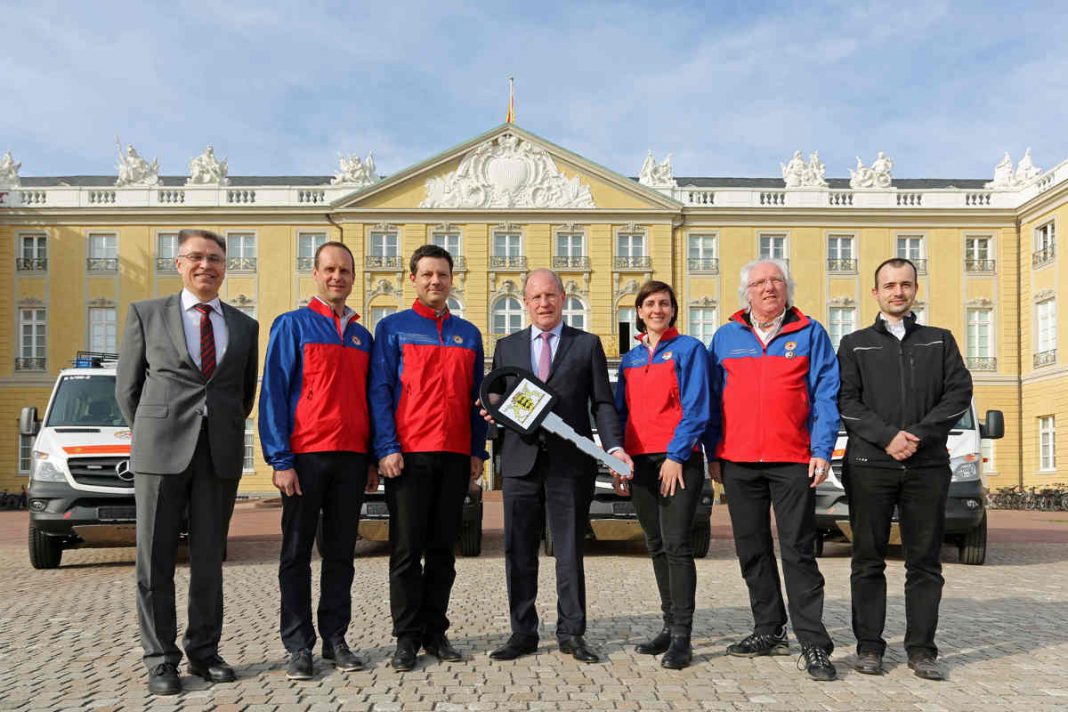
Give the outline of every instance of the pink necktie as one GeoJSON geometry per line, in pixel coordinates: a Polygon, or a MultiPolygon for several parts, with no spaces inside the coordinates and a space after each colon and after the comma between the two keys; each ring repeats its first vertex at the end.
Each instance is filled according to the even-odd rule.
{"type": "Polygon", "coordinates": [[[538,363],[538,378],[544,382],[549,379],[552,356],[550,341],[553,335],[551,332],[542,332],[539,336],[542,340],[541,350],[538,363]]]}

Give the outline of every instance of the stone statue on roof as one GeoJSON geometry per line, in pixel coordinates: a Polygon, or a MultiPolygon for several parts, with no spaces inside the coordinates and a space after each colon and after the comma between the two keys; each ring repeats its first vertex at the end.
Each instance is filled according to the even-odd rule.
{"type": "Polygon", "coordinates": [[[653,156],[651,149],[647,154],[639,174],[639,183],[643,185],[660,187],[663,186],[674,186],[675,184],[673,173],[672,160],[670,152],[663,162],[658,164],[653,156]]]}
{"type": "Polygon", "coordinates": [[[150,164],[142,157],[132,145],[128,144],[124,155],[121,147],[121,143],[117,138],[118,156],[118,177],[116,181],[116,187],[131,186],[156,186],[159,182],[159,169],[158,158],[150,164]]]}
{"type": "Polygon", "coordinates": [[[6,151],[0,158],[0,188],[16,188],[20,186],[20,179],[18,172],[22,164],[14,160],[10,151],[6,151]]]}
{"type": "Polygon", "coordinates": [[[893,162],[884,152],[880,151],[870,167],[865,167],[859,155],[856,159],[856,169],[850,169],[850,187],[856,189],[889,189],[892,185],[892,174],[893,162]]]}
{"type": "Polygon", "coordinates": [[[331,181],[332,185],[350,186],[360,188],[370,185],[378,181],[373,154],[369,153],[365,160],[361,160],[358,154],[353,153],[350,157],[339,153],[339,171],[331,181]]]}
{"type": "Polygon", "coordinates": [[[785,187],[792,188],[826,187],[827,183],[825,179],[826,168],[820,159],[817,152],[811,153],[807,163],[802,157],[802,151],[796,150],[788,163],[780,164],[785,187]]]}
{"type": "Polygon", "coordinates": [[[1025,154],[1016,167],[1015,178],[1018,184],[1025,184],[1038,176],[1042,173],[1042,169],[1036,166],[1033,161],[1030,147],[1028,147],[1025,154]]]}
{"type": "Polygon", "coordinates": [[[993,180],[984,184],[984,187],[990,189],[1007,188],[1011,188],[1015,186],[1017,182],[1013,166],[1013,162],[1009,153],[1005,152],[1000,162],[995,166],[993,180]]]}
{"type": "Polygon", "coordinates": [[[203,153],[193,159],[190,163],[190,176],[186,183],[188,185],[228,185],[228,159],[220,160],[215,156],[213,146],[209,144],[203,153]]]}

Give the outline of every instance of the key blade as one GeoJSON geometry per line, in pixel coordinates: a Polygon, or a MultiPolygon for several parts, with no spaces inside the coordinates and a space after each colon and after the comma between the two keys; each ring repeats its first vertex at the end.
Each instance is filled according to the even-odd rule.
{"type": "Polygon", "coordinates": [[[601,448],[592,440],[580,435],[567,423],[555,413],[550,412],[541,423],[542,428],[574,444],[578,449],[602,463],[611,470],[625,477],[630,477],[632,468],[620,459],[608,453],[601,448]]]}

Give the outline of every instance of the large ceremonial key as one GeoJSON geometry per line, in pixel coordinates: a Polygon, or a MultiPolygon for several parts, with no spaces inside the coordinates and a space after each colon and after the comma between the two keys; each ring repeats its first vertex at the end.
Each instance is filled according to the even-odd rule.
{"type": "Polygon", "coordinates": [[[588,438],[580,435],[551,409],[558,396],[530,372],[516,367],[503,367],[494,370],[485,377],[481,387],[481,401],[485,410],[491,414],[497,422],[519,433],[527,435],[541,428],[571,442],[583,452],[605,464],[609,469],[626,477],[631,475],[631,467],[620,459],[607,453],[588,438]],[[511,377],[516,381],[511,389],[504,388],[504,380],[511,377]],[[498,387],[504,392],[497,392],[498,387]]]}

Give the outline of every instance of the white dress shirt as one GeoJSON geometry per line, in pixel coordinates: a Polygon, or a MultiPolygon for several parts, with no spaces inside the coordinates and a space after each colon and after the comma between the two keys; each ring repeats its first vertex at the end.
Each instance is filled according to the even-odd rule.
{"type": "MultiPolygon", "coordinates": [[[[181,299],[184,333],[189,355],[197,367],[201,368],[200,337],[201,312],[194,307],[202,302],[186,288],[182,290],[181,299]]],[[[213,308],[210,316],[215,341],[216,365],[221,362],[228,344],[228,332],[220,299],[217,297],[207,303],[213,308]]]]}
{"type": "Polygon", "coordinates": [[[772,320],[767,329],[763,329],[758,325],[757,320],[754,314],[750,311],[750,317],[754,331],[765,346],[776,336],[781,329],[785,314],[785,309],[782,313],[772,320]]]}
{"type": "MultiPolygon", "coordinates": [[[[531,324],[531,372],[537,375],[542,346],[541,334],[545,332],[531,324]]],[[[554,334],[549,340],[552,360],[554,359],[558,349],[563,325],[562,321],[547,332],[554,334]]]]}
{"type": "Polygon", "coordinates": [[[903,318],[896,321],[892,321],[886,318],[884,314],[880,312],[879,316],[883,320],[888,331],[900,341],[905,337],[906,331],[906,326],[903,318]]]}

